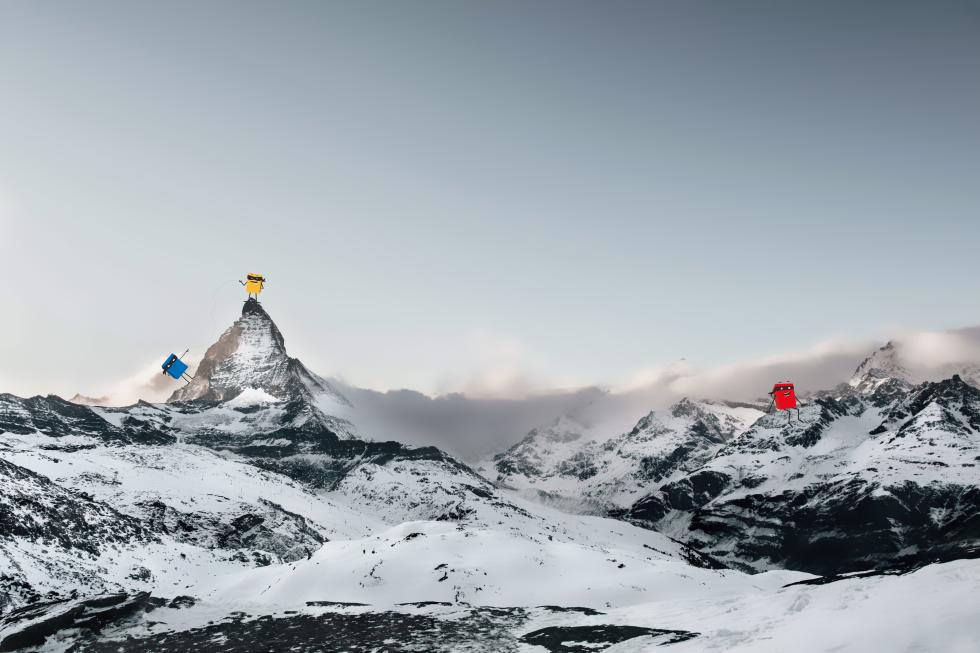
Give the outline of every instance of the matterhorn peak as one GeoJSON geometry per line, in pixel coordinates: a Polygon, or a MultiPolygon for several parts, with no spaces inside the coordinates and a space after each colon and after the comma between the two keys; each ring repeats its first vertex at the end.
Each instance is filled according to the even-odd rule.
{"type": "Polygon", "coordinates": [[[244,303],[241,316],[207,350],[191,382],[171,395],[168,402],[189,401],[222,402],[234,399],[247,390],[260,390],[278,400],[307,399],[320,403],[325,397],[335,404],[350,406],[348,402],[328,382],[309,371],[300,361],[287,355],[284,337],[272,319],[258,301],[250,299],[244,303]]]}

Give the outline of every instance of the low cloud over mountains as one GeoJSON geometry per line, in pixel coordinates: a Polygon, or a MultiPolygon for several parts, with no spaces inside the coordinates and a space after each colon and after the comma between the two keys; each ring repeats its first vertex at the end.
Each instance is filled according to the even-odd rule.
{"type": "MultiPolygon", "coordinates": [[[[529,430],[561,414],[578,413],[596,421],[611,420],[622,421],[625,428],[653,407],[666,405],[682,397],[743,401],[763,399],[774,381],[792,380],[803,393],[828,389],[848,380],[861,362],[883,343],[837,340],[818,343],[802,351],[782,353],[730,365],[701,368],[685,360],[640,371],[624,383],[568,389],[543,389],[522,384],[511,393],[498,389],[486,397],[471,385],[462,385],[462,391],[433,396],[407,389],[383,391],[357,387],[341,381],[334,381],[358,408],[365,433],[392,433],[410,445],[436,445],[472,461],[511,446],[529,430]]],[[[949,331],[908,333],[895,339],[895,358],[913,381],[938,380],[949,375],[951,367],[959,370],[980,365],[980,326],[949,331]]],[[[94,397],[77,396],[75,400],[103,405],[126,405],[141,399],[153,402],[165,401],[174,388],[172,380],[162,375],[156,362],[94,397]]]]}

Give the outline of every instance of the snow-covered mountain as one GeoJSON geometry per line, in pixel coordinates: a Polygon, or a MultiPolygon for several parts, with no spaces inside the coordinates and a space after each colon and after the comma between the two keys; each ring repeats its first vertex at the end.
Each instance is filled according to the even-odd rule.
{"type": "Polygon", "coordinates": [[[939,381],[958,375],[967,383],[980,387],[980,329],[975,328],[939,333],[925,333],[889,341],[871,354],[859,365],[848,384],[863,395],[882,394],[878,391],[880,384],[887,383],[897,389],[905,385],[909,387],[928,381],[939,381]]]}
{"type": "MultiPolygon", "coordinates": [[[[527,497],[580,511],[619,516],[663,532],[727,563],[748,570],[783,568],[829,573],[963,554],[980,545],[980,389],[957,375],[935,382],[919,381],[926,366],[908,364],[907,345],[890,342],[864,359],[847,384],[806,395],[802,416],[808,423],[787,425],[785,414],[767,415],[752,407],[684,400],[666,410],[649,413],[628,432],[609,437],[567,415],[533,431],[523,440],[482,467],[499,486],[520,489],[527,497]]],[[[943,366],[969,373],[971,365],[959,362],[943,366]]]]}
{"type": "Polygon", "coordinates": [[[345,413],[351,404],[330,383],[311,372],[298,359],[287,356],[284,337],[258,301],[250,300],[244,303],[241,317],[208,348],[195,373],[193,380],[173,393],[168,402],[204,401],[217,402],[232,400],[249,390],[258,390],[278,401],[302,399],[315,404],[328,414],[345,413]]]}
{"type": "Polygon", "coordinates": [[[764,416],[745,432],[722,446],[707,464],[658,488],[631,507],[629,517],[687,542],[729,564],[756,569],[781,567],[823,573],[857,570],[909,560],[923,560],[969,553],[980,545],[980,390],[956,376],[937,383],[922,383],[896,399],[889,379],[867,396],[854,391],[835,398],[823,397],[802,409],[803,424],[788,425],[781,415],[764,416]]]}
{"type": "Polygon", "coordinates": [[[603,513],[628,507],[651,489],[681,473],[694,470],[709,460],[719,446],[743,431],[762,413],[753,408],[684,400],[663,411],[652,411],[640,419],[627,433],[612,434],[585,425],[572,416],[561,416],[547,426],[532,430],[523,440],[492,460],[490,476],[497,484],[538,495],[539,499],[567,506],[579,504],[578,509],[603,513]]]}
{"type": "Polygon", "coordinates": [[[861,394],[870,395],[877,391],[882,384],[894,382],[911,385],[913,376],[900,360],[896,342],[890,341],[865,359],[858,367],[848,384],[861,394]]]}

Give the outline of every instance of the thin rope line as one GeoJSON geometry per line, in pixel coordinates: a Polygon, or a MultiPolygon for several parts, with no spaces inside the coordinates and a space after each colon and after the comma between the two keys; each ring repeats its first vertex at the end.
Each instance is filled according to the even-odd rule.
{"type": "Polygon", "coordinates": [[[195,351],[199,349],[202,351],[202,358],[207,348],[217,340],[216,314],[217,302],[217,298],[219,293],[224,287],[230,283],[238,283],[238,279],[224,280],[216,286],[211,294],[212,302],[210,313],[210,331],[211,335],[209,340],[206,344],[190,348],[190,351],[195,351]]]}

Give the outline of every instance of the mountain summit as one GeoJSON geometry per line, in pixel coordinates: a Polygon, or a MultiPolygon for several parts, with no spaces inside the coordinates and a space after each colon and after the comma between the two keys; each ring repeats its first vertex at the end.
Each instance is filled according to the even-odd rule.
{"type": "Polygon", "coordinates": [[[272,319],[257,301],[249,300],[243,306],[241,317],[221,335],[217,342],[209,347],[195,374],[194,380],[171,395],[167,402],[205,401],[218,402],[232,400],[248,390],[259,390],[279,400],[304,399],[319,404],[333,404],[332,409],[350,407],[349,402],[325,380],[311,372],[298,360],[287,355],[284,337],[272,319]]]}
{"type": "Polygon", "coordinates": [[[912,375],[902,363],[898,349],[894,341],[890,341],[869,356],[858,366],[849,382],[850,386],[862,394],[872,394],[881,386],[892,381],[898,381],[911,387],[912,383],[912,375]]]}
{"type": "Polygon", "coordinates": [[[890,341],[867,357],[856,369],[848,385],[862,395],[881,394],[881,388],[893,394],[895,390],[907,391],[913,386],[926,382],[937,382],[958,375],[963,381],[980,388],[980,327],[931,334],[927,333],[890,341]]]}

